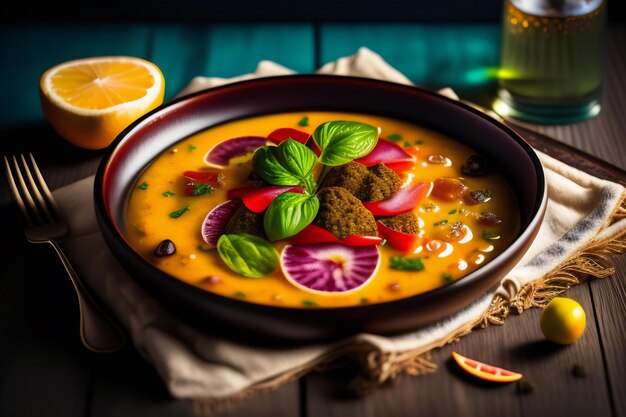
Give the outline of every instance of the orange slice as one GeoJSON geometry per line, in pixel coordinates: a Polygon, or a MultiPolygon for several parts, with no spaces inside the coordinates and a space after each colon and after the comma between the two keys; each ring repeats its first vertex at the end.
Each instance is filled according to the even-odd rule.
{"type": "Polygon", "coordinates": [[[100,149],[108,146],[121,131],[138,118],[163,103],[164,81],[162,73],[156,65],[142,59],[131,57],[98,57],[71,61],[57,65],[44,73],[40,80],[40,96],[44,114],[54,129],[67,140],[77,146],[89,149],[100,149]]]}
{"type": "Polygon", "coordinates": [[[495,382],[501,382],[503,383],[516,381],[522,378],[522,374],[513,372],[464,357],[456,352],[452,352],[452,355],[457,363],[462,369],[476,377],[485,380],[495,382]]]}

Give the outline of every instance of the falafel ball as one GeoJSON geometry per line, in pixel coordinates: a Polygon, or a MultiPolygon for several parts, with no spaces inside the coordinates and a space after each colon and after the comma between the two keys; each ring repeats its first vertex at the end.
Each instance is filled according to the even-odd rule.
{"type": "Polygon", "coordinates": [[[256,213],[251,211],[242,205],[233,215],[226,225],[225,230],[225,234],[237,234],[246,233],[265,238],[266,237],[263,226],[263,213],[256,213]]]}
{"type": "Polygon", "coordinates": [[[391,229],[404,233],[413,234],[419,233],[419,226],[417,216],[412,212],[407,212],[402,214],[391,217],[380,218],[379,220],[386,226],[391,229]]]}
{"type": "Polygon", "coordinates": [[[368,168],[361,164],[356,162],[350,162],[350,163],[336,167],[331,170],[323,183],[323,187],[331,187],[336,186],[345,188],[353,195],[360,200],[364,202],[378,201],[390,198],[400,187],[402,182],[397,174],[382,163],[373,166],[368,168]]]}
{"type": "Polygon", "coordinates": [[[314,221],[315,224],[328,230],[341,240],[350,235],[363,235],[374,236],[378,233],[374,217],[363,205],[361,201],[351,194],[349,191],[342,187],[325,187],[319,190],[318,195],[320,206],[318,213],[314,221]]]}

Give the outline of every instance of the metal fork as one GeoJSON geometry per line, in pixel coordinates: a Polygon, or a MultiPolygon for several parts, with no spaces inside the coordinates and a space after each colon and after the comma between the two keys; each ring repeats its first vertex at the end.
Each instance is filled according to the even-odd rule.
{"type": "Polygon", "coordinates": [[[58,243],[57,239],[61,239],[68,234],[68,226],[61,217],[58,207],[51,193],[42,176],[33,156],[30,152],[27,159],[22,153],[17,157],[12,155],[12,163],[4,156],[5,167],[10,189],[26,223],[25,232],[28,241],[32,243],[48,243],[53,247],[70,277],[78,298],[80,317],[80,335],[83,345],[88,349],[95,352],[112,352],[118,350],[123,346],[125,338],[123,332],[111,318],[96,303],[80,280],[58,243]]]}

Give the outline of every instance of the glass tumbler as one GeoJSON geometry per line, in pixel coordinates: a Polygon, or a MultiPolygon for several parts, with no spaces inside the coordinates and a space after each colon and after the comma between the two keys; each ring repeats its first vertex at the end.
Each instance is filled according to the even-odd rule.
{"type": "Polygon", "coordinates": [[[505,0],[502,33],[501,67],[498,73],[499,82],[498,97],[494,105],[494,110],[504,116],[512,116],[522,120],[538,123],[558,124],[575,122],[587,119],[599,114],[603,67],[603,48],[602,44],[605,8],[605,0],[505,0]]]}

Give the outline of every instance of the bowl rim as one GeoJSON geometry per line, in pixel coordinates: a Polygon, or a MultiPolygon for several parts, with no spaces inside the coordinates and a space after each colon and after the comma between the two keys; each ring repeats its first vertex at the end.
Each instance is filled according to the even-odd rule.
{"type": "MultiPolygon", "coordinates": [[[[111,234],[117,243],[153,273],[173,280],[172,285],[176,285],[191,293],[207,298],[208,303],[212,297],[232,307],[242,306],[260,313],[296,312],[313,316],[332,314],[337,311],[341,312],[386,309],[390,306],[418,303],[429,299],[443,296],[447,293],[460,291],[487,275],[508,259],[536,234],[547,208],[547,183],[544,170],[539,158],[534,149],[513,129],[490,115],[463,101],[450,98],[439,93],[422,87],[363,77],[325,74],[292,74],[249,79],[204,89],[172,99],[142,116],[127,127],[120,133],[106,150],[99,164],[94,181],[94,203],[99,227],[102,231],[103,225],[113,232],[111,234]],[[119,144],[141,124],[161,112],[202,96],[216,92],[267,83],[299,81],[310,82],[328,80],[332,82],[349,82],[376,85],[386,88],[397,89],[410,94],[424,94],[432,99],[445,101],[448,105],[456,106],[475,115],[504,132],[522,148],[530,159],[537,177],[537,189],[535,200],[528,223],[506,249],[484,265],[459,279],[453,282],[419,294],[379,303],[309,308],[297,306],[284,306],[256,303],[222,295],[201,289],[162,271],[133,249],[114,222],[105,200],[103,187],[108,168],[118,149],[119,144]]],[[[212,127],[208,125],[203,131],[212,127]]]]}

